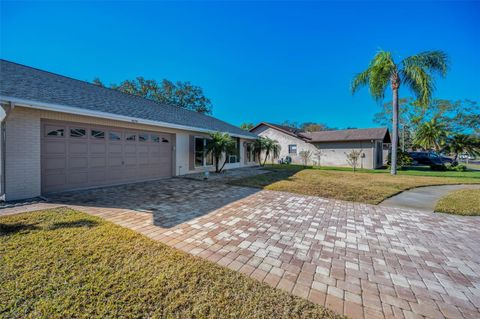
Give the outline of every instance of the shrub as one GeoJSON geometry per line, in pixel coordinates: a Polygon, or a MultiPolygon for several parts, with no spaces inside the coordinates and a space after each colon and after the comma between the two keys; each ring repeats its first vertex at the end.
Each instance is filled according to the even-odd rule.
{"type": "MultiPolygon", "coordinates": [[[[413,161],[413,160],[409,154],[408,153],[408,152],[403,151],[400,149],[398,149],[397,152],[397,169],[403,169],[404,167],[412,165],[413,161]]],[[[390,169],[391,163],[391,154],[389,154],[387,164],[390,169]]]]}
{"type": "Polygon", "coordinates": [[[450,171],[454,171],[463,172],[467,170],[467,166],[466,165],[455,163],[457,164],[452,163],[451,165],[446,168],[450,171]]]}

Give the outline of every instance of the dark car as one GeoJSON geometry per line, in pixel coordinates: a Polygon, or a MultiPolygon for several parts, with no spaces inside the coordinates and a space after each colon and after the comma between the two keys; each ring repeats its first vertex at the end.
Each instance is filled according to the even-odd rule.
{"type": "Polygon", "coordinates": [[[449,158],[444,156],[441,156],[435,153],[431,152],[409,152],[409,155],[412,157],[414,164],[419,164],[428,165],[433,169],[440,169],[445,167],[445,163],[452,163],[452,159],[449,158]]]}

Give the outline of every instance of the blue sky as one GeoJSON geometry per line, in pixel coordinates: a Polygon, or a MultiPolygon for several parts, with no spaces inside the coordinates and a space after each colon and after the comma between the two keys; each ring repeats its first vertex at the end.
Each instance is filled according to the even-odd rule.
{"type": "MultiPolygon", "coordinates": [[[[113,83],[140,75],[148,78],[190,81],[202,87],[214,104],[213,115],[234,124],[245,122],[319,121],[337,127],[371,127],[373,115],[381,109],[370,97],[366,88],[354,96],[350,94],[349,85],[354,74],[364,69],[377,50],[382,49],[392,51],[399,59],[421,51],[439,49],[446,51],[451,58],[451,69],[446,79],[438,79],[435,96],[440,98],[480,100],[480,2],[365,2],[176,2],[12,2],[1,1],[0,24],[0,54],[2,58],[84,80],[100,77],[105,83],[113,83]]],[[[401,96],[409,96],[408,91],[400,90],[401,96]]]]}

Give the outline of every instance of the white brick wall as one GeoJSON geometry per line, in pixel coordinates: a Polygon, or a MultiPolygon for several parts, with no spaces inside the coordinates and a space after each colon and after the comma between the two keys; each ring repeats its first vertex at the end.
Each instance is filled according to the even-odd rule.
{"type": "Polygon", "coordinates": [[[23,108],[15,108],[8,117],[6,125],[6,200],[14,200],[39,196],[41,192],[40,169],[40,119],[38,115],[23,108]]]}

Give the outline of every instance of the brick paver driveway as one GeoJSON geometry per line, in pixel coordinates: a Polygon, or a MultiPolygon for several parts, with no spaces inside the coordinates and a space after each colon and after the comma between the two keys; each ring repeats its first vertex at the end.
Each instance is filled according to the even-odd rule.
{"type": "Polygon", "coordinates": [[[480,318],[480,218],[433,214],[271,191],[267,191],[176,178],[167,180],[62,194],[50,197],[52,202],[66,204],[135,230],[166,244],[241,272],[256,279],[355,318],[424,318],[480,318]]]}

